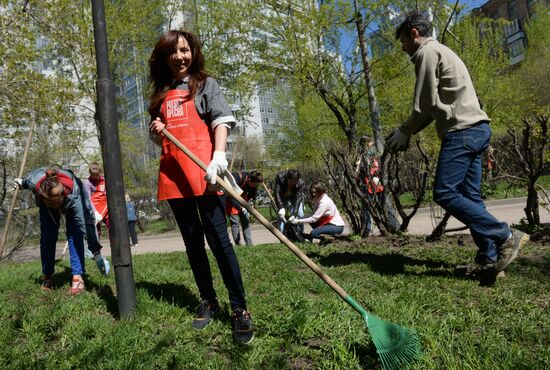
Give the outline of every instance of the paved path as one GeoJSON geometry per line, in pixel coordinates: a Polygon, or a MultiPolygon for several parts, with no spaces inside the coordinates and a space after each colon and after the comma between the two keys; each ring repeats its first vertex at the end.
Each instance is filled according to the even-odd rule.
{"type": "MultiPolygon", "coordinates": [[[[139,246],[132,248],[132,254],[157,253],[161,253],[177,251],[183,251],[184,247],[182,239],[179,233],[175,232],[149,236],[138,235],[139,241],[139,246]]],[[[505,221],[510,224],[518,223],[524,215],[523,208],[525,204],[525,198],[517,198],[487,202],[486,204],[488,209],[497,219],[505,221]]],[[[429,208],[423,208],[414,216],[408,228],[408,232],[414,234],[430,234],[434,227],[432,217],[433,210],[429,208]]],[[[252,224],[252,237],[255,244],[279,243],[278,239],[273,235],[259,223],[252,224]]],[[[14,257],[18,260],[24,260],[37,259],[39,255],[38,245],[34,248],[26,248],[14,257]]],[[[540,211],[541,222],[546,223],[550,223],[550,212],[541,208],[540,211]]],[[[448,228],[454,228],[463,226],[460,222],[453,218],[451,218],[448,224],[448,228]]],[[[105,241],[102,253],[110,257],[111,253],[108,241],[105,241]]],[[[58,257],[63,249],[64,244],[58,243],[58,257]]],[[[470,233],[466,229],[460,233],[470,233]]],[[[311,230],[306,224],[306,231],[311,230]]],[[[443,213],[439,211],[439,217],[443,213]]],[[[345,232],[349,232],[346,227],[345,232]]]]}

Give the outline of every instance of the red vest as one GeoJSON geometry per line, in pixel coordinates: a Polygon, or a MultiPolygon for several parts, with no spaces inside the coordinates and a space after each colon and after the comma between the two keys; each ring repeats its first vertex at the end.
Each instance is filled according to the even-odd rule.
{"type": "MultiPolygon", "coordinates": [[[[206,164],[210,163],[214,148],[214,136],[210,126],[203,121],[196,110],[193,99],[185,100],[190,91],[182,90],[169,90],[161,107],[160,114],[161,119],[166,125],[165,129],[173,135],[202,161],[206,164]]],[[[207,190],[207,184],[204,178],[205,172],[172,143],[167,138],[163,138],[158,184],[158,201],[177,198],[185,198],[215,193],[207,190]]]]}
{"type": "Polygon", "coordinates": [[[90,199],[96,211],[101,214],[103,218],[106,218],[108,211],[106,192],[105,177],[101,176],[97,184],[92,183],[95,187],[95,191],[90,195],[90,199]]]}
{"type": "Polygon", "coordinates": [[[311,224],[312,228],[316,228],[327,224],[330,223],[334,216],[327,215],[323,215],[325,216],[322,216],[315,222],[311,224]]]}

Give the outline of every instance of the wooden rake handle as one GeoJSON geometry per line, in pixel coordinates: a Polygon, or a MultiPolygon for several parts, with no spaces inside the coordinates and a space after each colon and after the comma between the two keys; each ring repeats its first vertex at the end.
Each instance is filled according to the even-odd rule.
{"type": "MultiPolygon", "coordinates": [[[[16,187],[13,193],[3,231],[2,236],[0,240],[0,260],[4,252],[5,247],[12,218],[18,194],[19,194],[19,187],[16,187]]],[[[31,126],[29,130],[25,146],[23,156],[18,174],[18,178],[22,178],[24,174],[25,166],[34,130],[36,126],[36,120],[32,120],[31,126]]]]}
{"type": "MultiPolygon", "coordinates": [[[[217,176],[217,183],[221,186],[225,193],[230,195],[234,199],[238,201],[240,205],[244,207],[250,213],[265,227],[284,244],[299,258],[329,286],[343,299],[347,301],[349,295],[329,276],[315,263],[276,228],[255,209],[252,207],[241,197],[219,176],[217,176]]],[[[162,132],[162,134],[182,151],[194,162],[206,172],[207,166],[168,131],[165,128],[162,132]]]]}
{"type": "Polygon", "coordinates": [[[262,186],[263,186],[270,199],[271,203],[272,206],[276,213],[278,211],[276,202],[267,186],[266,186],[265,182],[262,182],[262,186]]]}

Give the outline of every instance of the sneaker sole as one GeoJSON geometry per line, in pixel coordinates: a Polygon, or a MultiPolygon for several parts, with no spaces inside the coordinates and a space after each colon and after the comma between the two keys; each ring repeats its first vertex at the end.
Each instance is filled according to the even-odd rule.
{"type": "Polygon", "coordinates": [[[193,319],[192,323],[191,325],[194,330],[200,331],[204,329],[208,326],[210,325],[213,320],[213,318],[212,318],[208,320],[204,319],[193,319]]]}
{"type": "Polygon", "coordinates": [[[513,249],[512,254],[510,258],[505,265],[502,266],[499,270],[499,272],[503,270],[509,266],[517,257],[520,249],[530,240],[530,238],[528,234],[523,234],[518,244],[518,247],[513,249]]]}
{"type": "Polygon", "coordinates": [[[234,341],[239,344],[243,345],[247,345],[251,343],[255,337],[253,332],[252,331],[252,336],[250,338],[246,339],[242,339],[242,340],[234,336],[234,341]]]}
{"type": "Polygon", "coordinates": [[[212,316],[211,318],[207,320],[206,318],[194,318],[191,324],[192,328],[198,331],[205,329],[206,327],[210,325],[213,320],[219,315],[219,309],[213,311],[212,316]]]}

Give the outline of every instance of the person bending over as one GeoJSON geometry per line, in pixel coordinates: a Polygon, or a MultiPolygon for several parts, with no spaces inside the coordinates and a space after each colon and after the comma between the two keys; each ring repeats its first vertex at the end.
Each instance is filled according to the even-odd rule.
{"type": "Polygon", "coordinates": [[[85,288],[82,276],[85,272],[84,253],[84,239],[87,239],[88,247],[92,252],[99,271],[104,275],[108,275],[110,268],[109,262],[100,253],[101,248],[96,231],[95,224],[94,211],[81,181],[70,170],[42,167],[32,171],[24,178],[15,179],[14,183],[22,189],[28,189],[32,191],[39,209],[40,227],[40,252],[43,276],[41,286],[42,290],[51,290],[53,286],[52,277],[55,265],[55,255],[61,215],[65,214],[66,224],[66,235],[69,249],[72,278],[69,292],[72,296],[81,293],[85,288]]]}

